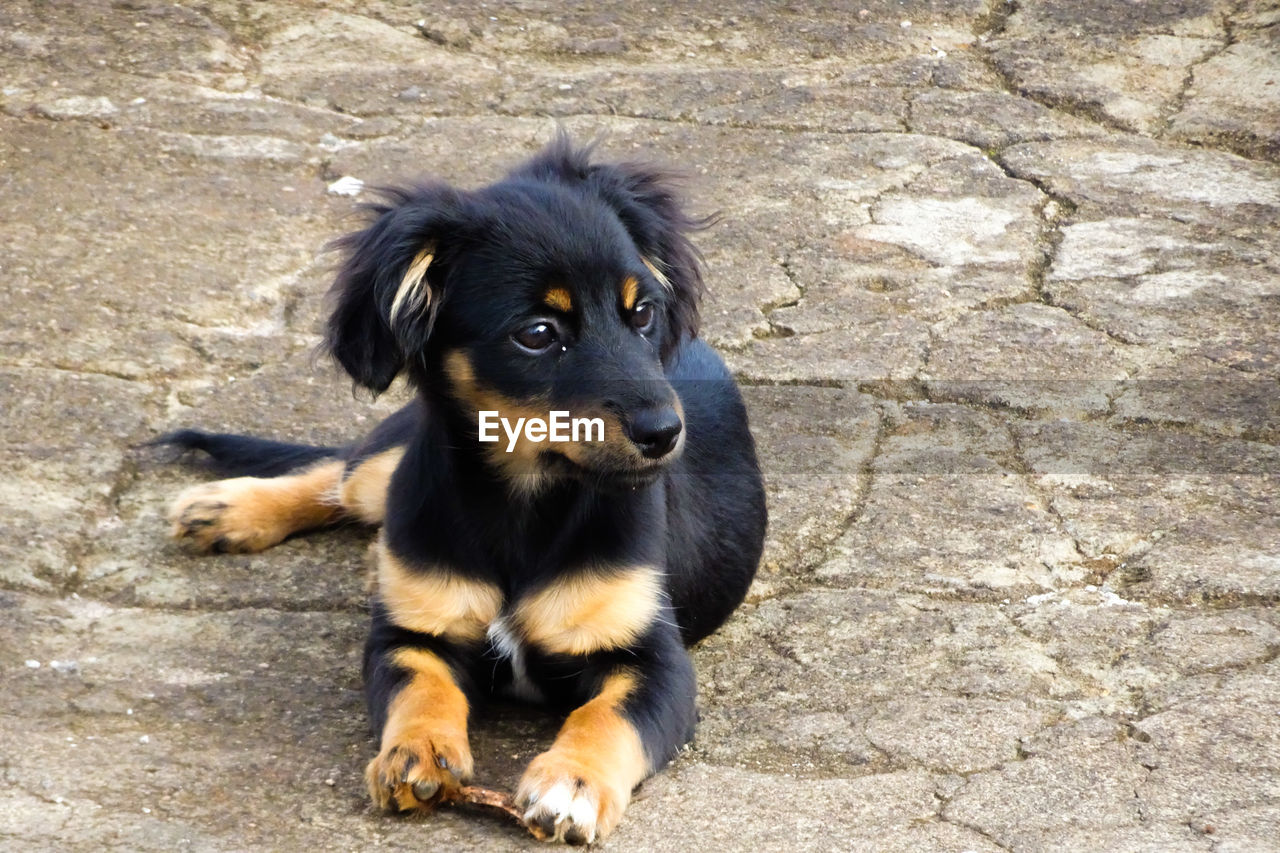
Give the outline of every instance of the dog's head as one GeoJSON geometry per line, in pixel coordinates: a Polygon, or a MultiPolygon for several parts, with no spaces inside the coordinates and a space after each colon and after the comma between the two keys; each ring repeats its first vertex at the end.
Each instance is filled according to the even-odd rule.
{"type": "Polygon", "coordinates": [[[448,407],[474,428],[476,442],[497,435],[484,449],[515,487],[529,490],[561,474],[612,485],[643,485],[680,454],[684,434],[680,401],[664,377],[664,367],[684,340],[696,334],[702,285],[699,257],[686,235],[706,223],[683,212],[668,175],[645,165],[592,163],[590,148],[573,148],[563,135],[535,158],[493,185],[469,192],[436,183],[386,192],[387,203],[370,207],[376,216],[370,227],[338,241],[347,256],[334,285],[336,305],[328,327],[328,348],[358,384],[380,393],[401,373],[434,403],[448,407]]]}

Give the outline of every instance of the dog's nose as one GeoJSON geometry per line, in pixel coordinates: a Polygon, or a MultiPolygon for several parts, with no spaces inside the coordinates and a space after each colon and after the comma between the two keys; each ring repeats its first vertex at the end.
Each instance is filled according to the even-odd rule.
{"type": "Polygon", "coordinates": [[[676,445],[683,427],[682,420],[673,408],[644,409],[631,417],[627,425],[628,436],[648,459],[658,459],[670,453],[676,445]]]}

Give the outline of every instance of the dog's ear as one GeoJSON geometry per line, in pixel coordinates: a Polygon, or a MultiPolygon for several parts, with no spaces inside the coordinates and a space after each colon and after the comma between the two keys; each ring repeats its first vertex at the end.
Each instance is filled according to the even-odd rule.
{"type": "Polygon", "coordinates": [[[658,281],[673,294],[674,300],[668,314],[668,323],[672,333],[664,344],[664,358],[684,340],[696,336],[699,323],[699,305],[704,292],[701,256],[687,235],[716,223],[718,216],[698,218],[686,213],[680,194],[681,175],[645,163],[591,163],[595,143],[576,148],[565,133],[560,133],[541,153],[519,170],[517,174],[587,186],[613,208],[639,250],[644,261],[658,281]]]}
{"type": "Polygon", "coordinates": [[[330,293],[334,306],[327,328],[326,348],[359,385],[381,394],[404,368],[408,357],[424,349],[443,299],[444,261],[454,248],[460,220],[460,193],[445,185],[422,185],[410,188],[379,190],[386,201],[365,206],[375,217],[370,227],[335,240],[331,247],[346,254],[330,293]]]}

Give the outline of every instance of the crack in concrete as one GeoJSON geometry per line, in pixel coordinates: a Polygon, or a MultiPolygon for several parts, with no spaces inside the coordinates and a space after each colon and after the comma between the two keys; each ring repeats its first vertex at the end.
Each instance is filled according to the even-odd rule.
{"type": "Polygon", "coordinates": [[[1245,375],[1256,378],[1260,377],[1269,379],[1273,377],[1267,375],[1265,369],[1253,370],[1235,363],[1223,360],[1221,356],[1218,356],[1211,353],[1200,353],[1203,357],[1217,365],[1245,375]]]}
{"type": "MultiPolygon", "coordinates": [[[[100,602],[121,611],[140,611],[148,613],[176,615],[226,615],[263,613],[301,615],[344,614],[359,616],[367,614],[369,605],[363,599],[359,604],[349,605],[338,603],[327,606],[265,598],[235,602],[205,602],[185,604],[165,604],[136,601],[121,604],[115,596],[102,597],[75,593],[81,600],[100,602]]],[[[11,590],[17,592],[30,592],[30,590],[11,590]]]]}
{"type": "Polygon", "coordinates": [[[1068,522],[1055,505],[1052,493],[1045,489],[1039,482],[1027,459],[1026,454],[1017,430],[1006,420],[1001,420],[1012,449],[1010,456],[1012,468],[1019,476],[1027,487],[1038,499],[1046,511],[1054,520],[1055,526],[1071,543],[1074,550],[1082,562],[1098,558],[1087,553],[1081,541],[1070,531],[1068,522]]]}
{"type": "Polygon", "coordinates": [[[62,373],[80,376],[95,376],[129,383],[152,386],[156,378],[149,375],[134,376],[112,370],[76,364],[60,360],[56,360],[46,363],[38,364],[19,362],[0,362],[0,368],[19,371],[62,373]]]}
{"type": "Polygon", "coordinates": [[[1112,427],[1127,434],[1141,435],[1148,433],[1151,429],[1207,439],[1233,439],[1273,447],[1280,445],[1280,424],[1253,427],[1243,426],[1237,430],[1227,429],[1214,429],[1200,422],[1180,421],[1148,416],[1119,416],[1115,410],[1115,403],[1125,394],[1122,389],[1108,395],[1112,402],[1112,409],[1096,419],[1108,421],[1112,427]]]}
{"type": "MultiPolygon", "coordinates": [[[[46,842],[50,840],[50,836],[64,831],[75,816],[71,802],[59,797],[55,797],[16,782],[10,784],[11,790],[18,791],[46,805],[57,806],[60,810],[55,826],[51,828],[52,832],[42,830],[39,836],[41,840],[46,842]]],[[[0,832],[0,838],[9,838],[19,840],[29,845],[35,845],[36,839],[30,834],[17,831],[4,830],[0,832]]],[[[52,814],[47,810],[41,813],[47,815],[52,814]]]]}
{"type": "Polygon", "coordinates": [[[941,822],[956,826],[976,834],[1000,850],[1013,851],[1015,848],[1007,844],[1003,843],[987,830],[977,825],[969,823],[947,815],[946,809],[954,795],[944,802],[938,811],[938,818],[941,822]]]}
{"type": "Polygon", "coordinates": [[[1005,34],[1009,18],[1020,10],[1021,4],[1015,0],[1009,0],[1002,9],[999,5],[999,0],[995,0],[997,6],[986,16],[979,17],[976,21],[973,31],[977,39],[975,54],[1000,82],[1004,92],[1033,102],[1051,111],[1082,119],[1127,134],[1136,134],[1136,129],[1123,124],[1106,113],[1099,104],[1093,104],[1085,100],[1039,95],[1021,87],[1010,73],[1005,71],[995,59],[989,41],[1005,34]]]}
{"type": "Polygon", "coordinates": [[[757,339],[775,339],[792,337],[796,335],[795,329],[776,320],[773,315],[777,309],[800,306],[805,297],[806,287],[799,279],[792,267],[791,253],[785,253],[778,263],[778,266],[796,292],[796,296],[784,300],[764,303],[759,309],[769,327],[767,331],[758,331],[752,336],[757,339]]]}
{"type": "Polygon", "coordinates": [[[1172,131],[1173,122],[1185,107],[1187,97],[1193,84],[1196,69],[1220,55],[1230,48],[1236,41],[1231,16],[1240,10],[1240,0],[1230,9],[1225,11],[1220,24],[1223,34],[1221,43],[1216,49],[1209,51],[1202,57],[1188,64],[1179,90],[1163,109],[1162,126],[1154,135],[1159,138],[1166,138],[1172,131]]]}
{"type": "Polygon", "coordinates": [[[988,0],[987,10],[976,16],[971,30],[973,34],[981,39],[1002,35],[1006,28],[1010,17],[1020,8],[1020,4],[1015,0],[988,0]]]}
{"type": "Polygon", "coordinates": [[[1021,175],[1005,161],[1001,152],[996,152],[989,160],[1011,179],[1031,184],[1047,197],[1040,210],[1041,231],[1039,239],[1041,245],[1040,257],[1032,262],[1027,271],[1028,280],[1036,295],[1036,301],[1061,310],[1086,327],[1104,335],[1127,350],[1142,345],[1140,341],[1132,340],[1087,316],[1084,309],[1075,309],[1054,299],[1047,289],[1047,280],[1063,240],[1062,224],[1070,220],[1078,208],[1068,196],[1056,192],[1044,181],[1033,176],[1021,175]]]}
{"type": "MultiPolygon", "coordinates": [[[[744,387],[792,387],[833,388],[844,388],[849,387],[844,380],[823,378],[815,379],[775,379],[768,377],[747,375],[743,370],[734,371],[734,381],[744,387]]],[[[795,337],[803,337],[811,333],[798,333],[795,337]]]]}
{"type": "Polygon", "coordinates": [[[885,441],[888,435],[889,419],[882,406],[877,406],[877,421],[871,449],[859,471],[862,484],[854,498],[849,512],[841,524],[837,533],[824,548],[819,560],[812,563],[816,567],[828,559],[835,544],[847,535],[863,516],[870,502],[875,479],[876,462],[882,454],[885,441]]]}
{"type": "MultiPolygon", "coordinates": [[[[814,588],[825,590],[861,590],[923,596],[933,601],[956,604],[982,605],[999,608],[1012,599],[1012,595],[1025,593],[1029,594],[1045,592],[1044,588],[1038,584],[1028,583],[1016,587],[936,586],[894,578],[881,580],[859,577],[856,583],[847,583],[841,578],[805,580],[814,588]]],[[[1016,698],[1015,694],[1007,698],[1016,698]]]]}
{"type": "MultiPolygon", "coordinates": [[[[620,112],[613,110],[607,112],[578,112],[553,114],[557,121],[578,118],[597,118],[603,116],[639,121],[649,121],[707,129],[721,129],[812,134],[836,136],[849,136],[910,133],[905,127],[897,130],[875,129],[842,129],[802,123],[759,123],[729,119],[710,121],[691,116],[687,117],[678,117],[648,114],[640,112],[620,112]]],[[[498,109],[495,114],[524,119],[545,119],[551,115],[547,113],[505,112],[498,109]]],[[[480,116],[446,116],[450,118],[480,116]]]]}
{"type": "MultiPolygon", "coordinates": [[[[1248,129],[1231,132],[1220,132],[1205,130],[1202,138],[1179,138],[1173,135],[1173,123],[1186,108],[1186,102],[1194,82],[1194,70],[1223,54],[1238,42],[1233,15],[1244,10],[1247,0],[1237,0],[1236,5],[1223,16],[1222,27],[1225,36],[1222,45],[1189,65],[1179,92],[1171,102],[1162,123],[1163,127],[1154,134],[1155,138],[1174,140],[1190,146],[1211,151],[1224,151],[1252,161],[1273,165],[1277,162],[1277,149],[1275,141],[1248,129]]],[[[1271,27],[1261,27],[1265,30],[1271,27]]]]}

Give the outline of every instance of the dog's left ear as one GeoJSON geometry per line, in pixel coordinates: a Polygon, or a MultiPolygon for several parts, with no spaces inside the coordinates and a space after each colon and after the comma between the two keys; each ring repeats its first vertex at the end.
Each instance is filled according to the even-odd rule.
{"type": "Polygon", "coordinates": [[[381,394],[405,367],[407,360],[425,347],[444,296],[443,287],[447,257],[455,251],[459,232],[461,194],[443,184],[381,190],[388,203],[366,205],[375,218],[370,227],[338,239],[330,247],[346,253],[330,293],[335,305],[328,323],[326,344],[329,351],[359,385],[381,394]]]}
{"type": "Polygon", "coordinates": [[[664,360],[682,341],[696,337],[699,325],[699,306],[705,290],[702,274],[702,257],[687,235],[713,225],[717,217],[695,218],[685,211],[678,189],[679,176],[648,164],[622,163],[618,164],[594,164],[587,169],[586,180],[614,209],[639,250],[643,261],[662,286],[674,295],[674,299],[668,312],[668,322],[672,333],[665,343],[663,354],[664,360]]]}

